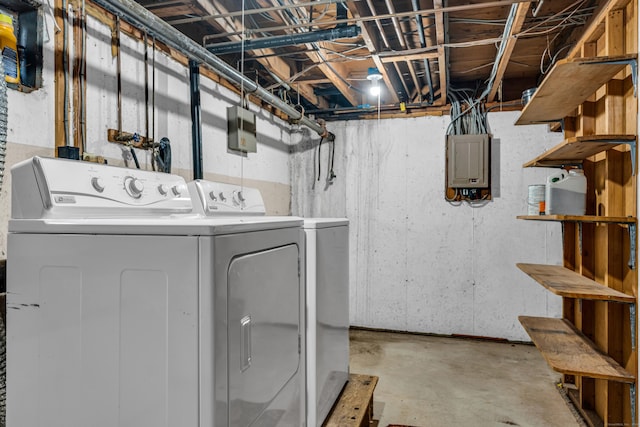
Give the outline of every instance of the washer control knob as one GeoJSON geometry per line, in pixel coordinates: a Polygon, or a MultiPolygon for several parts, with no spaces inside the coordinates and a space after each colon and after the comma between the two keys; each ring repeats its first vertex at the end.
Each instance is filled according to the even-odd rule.
{"type": "Polygon", "coordinates": [[[172,191],[175,196],[180,196],[182,193],[186,191],[186,186],[183,184],[177,184],[172,187],[172,191]]]}
{"type": "Polygon", "coordinates": [[[238,206],[242,206],[244,203],[244,196],[243,196],[241,191],[235,191],[234,189],[233,194],[233,201],[234,205],[238,206]]]}
{"type": "Polygon", "coordinates": [[[209,194],[210,199],[213,201],[217,201],[217,199],[216,195],[214,191],[211,191],[209,194]]]}
{"type": "Polygon", "coordinates": [[[223,192],[220,192],[219,195],[219,199],[223,202],[227,201],[226,200],[226,197],[225,197],[223,192]]]}
{"type": "Polygon", "coordinates": [[[162,195],[167,195],[169,190],[168,191],[168,187],[164,184],[159,184],[157,188],[159,193],[162,195]]]}
{"type": "Polygon", "coordinates": [[[91,179],[91,183],[94,189],[100,193],[104,191],[105,187],[103,180],[99,177],[94,177],[91,179]]]}
{"type": "Polygon", "coordinates": [[[127,183],[126,185],[126,189],[128,193],[131,197],[138,198],[140,198],[144,189],[144,184],[139,180],[135,178],[130,178],[127,183]]]}

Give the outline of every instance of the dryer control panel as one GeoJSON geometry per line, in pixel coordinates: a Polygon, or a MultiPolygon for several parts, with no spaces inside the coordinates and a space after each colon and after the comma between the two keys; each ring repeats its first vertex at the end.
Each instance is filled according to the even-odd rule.
{"type": "Polygon", "coordinates": [[[152,216],[191,213],[193,208],[186,181],[180,176],[157,172],[117,167],[65,159],[34,157],[12,167],[12,218],[98,218],[127,216],[152,216]]]}
{"type": "Polygon", "coordinates": [[[197,180],[189,183],[188,185],[194,204],[194,209],[200,213],[208,216],[240,214],[245,215],[264,215],[266,211],[260,191],[254,188],[249,188],[231,184],[202,180],[197,180]]]}

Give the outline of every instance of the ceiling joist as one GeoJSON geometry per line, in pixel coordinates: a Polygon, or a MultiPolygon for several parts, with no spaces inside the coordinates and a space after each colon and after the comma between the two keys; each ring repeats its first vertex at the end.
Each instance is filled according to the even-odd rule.
{"type": "Polygon", "coordinates": [[[444,46],[446,37],[445,36],[445,28],[443,6],[443,0],[434,0],[433,3],[435,12],[436,34],[436,40],[438,57],[439,82],[440,94],[440,98],[436,101],[436,105],[446,105],[448,85],[447,74],[447,52],[444,46]]]}
{"type": "Polygon", "coordinates": [[[524,24],[527,13],[530,8],[531,2],[525,2],[518,5],[515,18],[507,39],[505,50],[500,60],[493,86],[487,97],[487,101],[493,101],[497,94],[499,89],[516,44],[517,38],[515,35],[521,31],[524,24]]]}
{"type": "Polygon", "coordinates": [[[542,61],[547,69],[558,59],[574,53],[567,47],[580,36],[589,18],[610,4],[626,4],[631,0],[592,0],[587,3],[574,0],[556,0],[544,3],[534,18],[530,13],[533,0],[251,0],[243,11],[240,3],[232,0],[137,0],[197,41],[219,42],[217,56],[234,67],[244,58],[251,58],[242,62],[245,76],[258,79],[267,90],[298,89],[298,103],[321,117],[332,117],[330,108],[338,108],[345,114],[359,116],[357,105],[370,103],[368,69],[374,67],[381,73],[384,86],[380,100],[385,110],[400,109],[401,100],[411,109],[444,109],[450,99],[459,99],[462,90],[469,94],[485,89],[489,94],[489,101],[495,99],[499,90],[502,101],[520,99],[521,93],[540,79],[542,61]],[[358,23],[360,35],[337,31],[323,42],[319,32],[331,31],[358,23]],[[222,50],[222,46],[242,40],[241,53],[222,50]],[[496,47],[502,42],[499,62],[496,62],[496,47]],[[495,82],[486,90],[488,81],[495,82]],[[318,38],[310,38],[315,32],[318,38]]]}

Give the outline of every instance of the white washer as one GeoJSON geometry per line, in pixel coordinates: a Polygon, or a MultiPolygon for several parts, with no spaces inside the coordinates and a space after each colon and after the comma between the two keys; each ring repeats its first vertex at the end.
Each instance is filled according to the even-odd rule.
{"type": "Polygon", "coordinates": [[[306,295],[307,318],[306,347],[307,369],[307,426],[321,426],[331,409],[348,379],[349,371],[349,253],[348,240],[349,232],[347,219],[333,218],[305,218],[304,225],[306,248],[306,295]]]}
{"type": "Polygon", "coordinates": [[[12,218],[9,223],[8,247],[7,356],[7,425],[26,427],[114,427],[295,426],[304,424],[304,360],[300,346],[304,330],[303,284],[299,273],[303,250],[299,218],[283,217],[257,221],[242,217],[206,218],[194,216],[184,180],[178,176],[58,159],[33,158],[12,168],[12,218]]]}

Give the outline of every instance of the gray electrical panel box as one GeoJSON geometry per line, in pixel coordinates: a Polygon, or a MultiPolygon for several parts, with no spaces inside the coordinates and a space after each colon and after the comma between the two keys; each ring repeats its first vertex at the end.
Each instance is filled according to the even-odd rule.
{"type": "Polygon", "coordinates": [[[255,153],[257,151],[256,140],[256,119],[255,114],[250,111],[238,106],[227,107],[228,145],[229,149],[238,151],[255,153]]]}
{"type": "Polygon", "coordinates": [[[489,187],[489,148],[490,138],[488,134],[482,134],[478,135],[447,135],[447,151],[448,161],[447,186],[450,188],[485,188],[489,187]]]}

